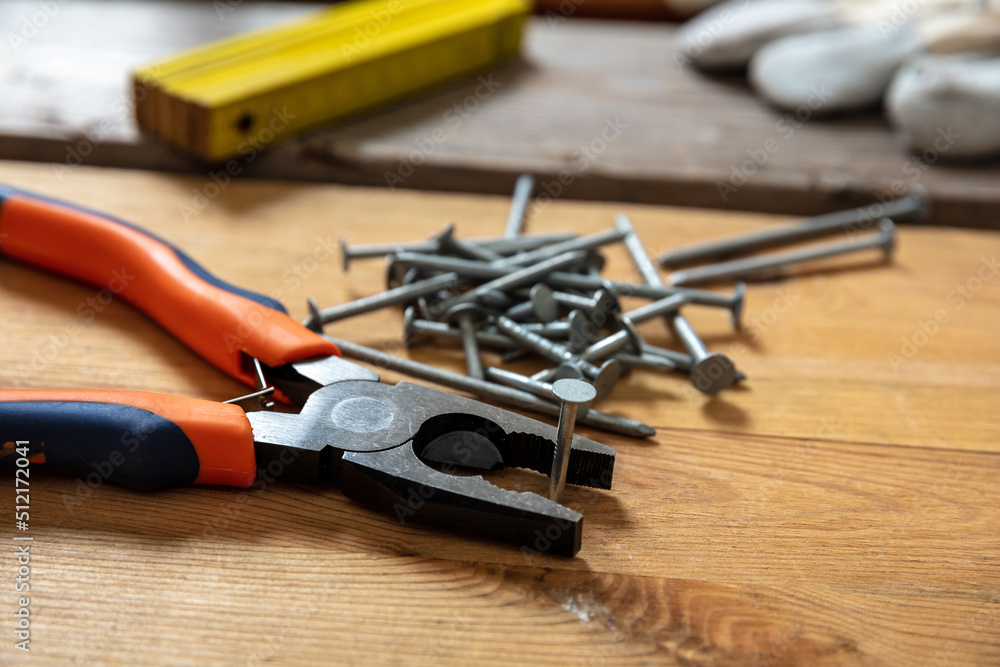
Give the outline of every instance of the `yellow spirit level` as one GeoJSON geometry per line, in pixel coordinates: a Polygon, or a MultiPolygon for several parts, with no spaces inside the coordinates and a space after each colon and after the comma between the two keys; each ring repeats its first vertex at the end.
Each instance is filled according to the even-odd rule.
{"type": "Polygon", "coordinates": [[[417,93],[442,82],[480,70],[519,51],[525,20],[531,8],[531,0],[360,0],[332,6],[290,24],[244,34],[199,47],[144,67],[132,75],[138,125],[181,150],[214,163],[259,149],[279,135],[283,137],[417,93]]]}

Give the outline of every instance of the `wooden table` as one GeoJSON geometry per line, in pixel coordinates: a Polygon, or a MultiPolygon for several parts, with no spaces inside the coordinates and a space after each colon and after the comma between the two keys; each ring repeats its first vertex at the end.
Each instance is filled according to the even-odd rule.
{"type": "MultiPolygon", "coordinates": [[[[937,224],[997,228],[1000,224],[1000,167],[996,164],[954,165],[934,154],[925,162],[910,155],[902,138],[877,114],[820,120],[811,108],[790,117],[758,100],[741,79],[704,77],[677,60],[676,27],[665,23],[582,20],[571,9],[582,3],[565,1],[566,13],[532,20],[520,60],[485,73],[493,88],[488,94],[475,77],[371,114],[274,145],[241,167],[247,176],[497,194],[509,193],[519,172],[536,172],[543,187],[567,198],[692,206],[809,215],[893,198],[906,188],[925,187],[933,204],[932,220],[937,224]]],[[[0,52],[0,85],[5,103],[0,120],[0,158],[47,161],[62,173],[77,164],[129,167],[206,174],[212,169],[178,154],[139,132],[132,115],[129,72],[137,66],[204,42],[301,15],[317,3],[220,2],[74,0],[65,3],[37,34],[16,50],[0,52]]],[[[0,25],[19,26],[38,9],[36,0],[9,0],[0,4],[0,25]]]]}
{"type": "MultiPolygon", "coordinates": [[[[1000,281],[995,264],[1000,236],[991,232],[906,228],[892,267],[856,258],[785,281],[751,286],[743,333],[735,333],[719,310],[688,308],[690,318],[711,349],[730,354],[751,379],[711,400],[694,392],[682,376],[637,373],[623,382],[604,408],[656,425],[656,437],[640,442],[580,429],[618,449],[614,490],[568,489],[565,502],[586,515],[583,551],[573,560],[524,554],[516,548],[397,522],[326,489],[277,484],[258,495],[225,488],[187,488],[145,495],[106,485],[81,498],[74,478],[31,477],[31,659],[12,650],[13,517],[4,518],[1,662],[48,665],[566,664],[571,665],[987,665],[1000,663],[1000,413],[996,406],[1000,381],[1000,281]]],[[[328,305],[374,292],[383,286],[382,264],[359,262],[346,277],[326,249],[342,233],[355,242],[424,237],[454,219],[465,236],[500,232],[509,202],[501,198],[268,182],[231,184],[186,224],[179,213],[205,181],[165,174],[80,168],[60,182],[47,165],[0,162],[0,181],[90,206],[135,222],[175,242],[225,280],[281,297],[296,318],[304,316],[307,294],[328,305]]],[[[0,354],[0,387],[149,390],[221,400],[242,390],[130,307],[113,301],[87,320],[80,311],[96,291],[7,262],[1,262],[0,293],[5,335],[0,354]]],[[[701,210],[557,201],[537,214],[532,229],[592,231],[608,227],[617,211],[628,212],[651,250],[770,224],[775,218],[701,210]]],[[[331,326],[329,333],[458,370],[462,361],[454,351],[399,347],[401,313],[387,310],[331,326]]],[[[540,491],[547,478],[516,470],[490,479],[509,488],[540,491]]],[[[625,277],[631,268],[618,248],[609,251],[608,273],[625,277]]],[[[651,342],[674,345],[661,322],[642,327],[651,342]]],[[[13,480],[6,478],[1,496],[13,503],[13,480]]]]}

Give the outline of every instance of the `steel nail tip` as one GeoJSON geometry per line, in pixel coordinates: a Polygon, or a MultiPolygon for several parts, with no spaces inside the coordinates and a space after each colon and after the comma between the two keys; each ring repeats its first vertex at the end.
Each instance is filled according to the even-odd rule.
{"type": "Polygon", "coordinates": [[[561,379],[552,384],[552,393],[560,402],[559,419],[557,429],[557,439],[550,476],[549,499],[561,504],[565,488],[570,452],[579,406],[594,401],[597,392],[594,387],[585,381],[572,379],[561,379]]]}
{"type": "Polygon", "coordinates": [[[882,250],[883,260],[890,258],[895,249],[895,226],[891,219],[885,218],[879,224],[876,232],[863,234],[847,241],[830,243],[798,250],[784,251],[712,264],[674,272],[669,277],[671,284],[675,286],[683,286],[735,279],[758,279],[764,272],[784,271],[787,267],[809,261],[833,257],[874,248],[882,250]]]}

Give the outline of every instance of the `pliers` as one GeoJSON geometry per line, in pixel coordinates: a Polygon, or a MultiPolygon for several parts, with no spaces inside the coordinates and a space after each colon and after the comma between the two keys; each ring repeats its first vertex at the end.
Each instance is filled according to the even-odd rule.
{"type": "MultiPolygon", "coordinates": [[[[343,359],[334,343],[291,319],[279,301],[233,286],[215,277],[178,248],[130,223],[67,203],[0,186],[0,255],[101,288],[118,279],[119,294],[220,370],[253,387],[274,386],[274,397],[299,409],[298,413],[243,409],[240,405],[143,392],[0,389],[0,470],[15,468],[14,442],[28,441],[29,460],[49,471],[84,477],[98,471],[105,480],[143,492],[194,483],[249,488],[260,475],[305,484],[339,483],[346,496],[393,514],[402,522],[413,520],[530,546],[543,534],[550,553],[573,557],[581,547],[582,514],[536,494],[503,490],[480,477],[449,474],[449,468],[497,469],[516,466],[550,474],[556,428],[482,402],[410,383],[384,384],[374,372],[343,359]]],[[[568,483],[606,489],[611,487],[615,450],[576,434],[571,449],[568,483]]]]}

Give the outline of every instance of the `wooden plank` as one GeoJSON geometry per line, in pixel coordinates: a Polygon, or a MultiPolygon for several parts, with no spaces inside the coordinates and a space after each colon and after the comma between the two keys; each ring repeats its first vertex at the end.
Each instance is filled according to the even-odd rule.
{"type": "MultiPolygon", "coordinates": [[[[911,186],[926,187],[934,204],[933,223],[996,228],[999,219],[998,167],[916,162],[883,120],[872,117],[795,121],[755,100],[740,81],[705,78],[675,63],[675,29],[672,25],[577,20],[571,15],[564,21],[541,16],[532,23],[522,61],[489,72],[491,93],[477,81],[459,84],[412,102],[283,143],[238,165],[243,175],[498,194],[509,191],[518,172],[533,171],[560,197],[737,209],[804,215],[867,204],[911,186]],[[777,147],[760,167],[747,162],[766,145],[777,147]],[[733,170],[754,171],[743,185],[733,170]],[[736,183],[735,192],[719,186],[736,183]]],[[[130,115],[127,71],[136,66],[193,44],[299,14],[309,5],[281,3],[242,3],[220,17],[214,5],[167,0],[115,4],[113,13],[94,0],[67,2],[39,33],[11,55],[0,71],[8,105],[0,124],[0,157],[54,162],[58,173],[77,163],[208,173],[210,170],[139,134],[130,115]]],[[[21,0],[0,6],[0,22],[17,27],[35,4],[21,0]]]]}
{"type": "MultiPolygon", "coordinates": [[[[259,497],[233,496],[232,490],[181,490],[138,499],[126,490],[102,488],[76,506],[72,481],[47,479],[35,490],[42,557],[36,570],[39,650],[55,664],[71,655],[108,656],[123,664],[234,663],[275,652],[281,664],[307,664],[325,652],[343,663],[367,656],[381,664],[403,664],[405,656],[421,656],[425,664],[463,663],[471,655],[484,664],[521,664],[531,655],[571,665],[599,655],[601,664],[685,664],[696,655],[705,664],[915,664],[929,655],[957,664],[990,664],[1000,657],[1000,582],[997,575],[997,457],[918,450],[898,457],[859,446],[731,441],[716,436],[662,440],[659,447],[621,451],[620,487],[613,493],[573,494],[568,500],[588,516],[588,545],[579,559],[525,558],[515,551],[421,528],[406,527],[328,491],[275,487],[259,497]],[[112,595],[99,596],[100,582],[110,582],[112,595]],[[110,647],[105,627],[117,628],[110,647]]],[[[522,480],[518,488],[541,488],[522,480]]]]}
{"type": "MultiPolygon", "coordinates": [[[[969,281],[998,246],[997,233],[962,230],[903,229],[896,264],[826,272],[751,287],[746,322],[756,329],[734,336],[720,312],[690,309],[690,317],[713,351],[746,345],[738,361],[750,376],[746,388],[709,399],[689,390],[682,376],[634,375],[623,382],[605,408],[656,424],[657,435],[647,443],[585,431],[619,450],[613,491],[569,488],[565,502],[587,516],[581,556],[569,561],[398,522],[325,489],[276,484],[259,494],[220,488],[188,488],[147,495],[65,478],[32,478],[32,663],[143,664],[518,664],[537,659],[557,664],[800,665],[993,664],[1000,660],[1000,515],[1000,451],[995,400],[1000,383],[1000,347],[996,343],[1000,281],[987,277],[960,307],[947,296],[952,286],[969,281]],[[949,320],[896,372],[886,358],[942,307],[949,320]],[[782,297],[800,299],[778,314],[782,297]]],[[[60,182],[44,164],[0,163],[0,182],[75,201],[132,220],[177,243],[226,280],[282,298],[296,318],[304,316],[306,294],[328,305],[381,289],[383,264],[359,262],[346,277],[328,248],[342,232],[354,242],[423,237],[451,218],[467,236],[500,232],[509,204],[501,198],[263,182],[231,184],[186,223],[181,211],[202,181],[174,175],[82,168],[60,182]]],[[[82,313],[95,291],[5,261],[0,264],[0,307],[7,314],[5,345],[0,350],[0,387],[142,389],[224,400],[242,390],[126,305],[111,301],[90,317],[82,313]]],[[[651,249],[768,224],[770,216],[563,201],[537,211],[532,229],[595,231],[626,210],[651,249]]],[[[400,313],[387,310],[330,327],[330,333],[458,370],[462,362],[452,351],[399,346],[400,313]]],[[[540,491],[546,483],[538,474],[509,471],[488,478],[508,489],[540,491]]],[[[631,269],[620,252],[609,252],[609,274],[626,278],[631,269]]],[[[643,328],[651,340],[672,344],[656,322],[643,328]]],[[[0,643],[0,659],[18,658],[9,639],[0,643]]],[[[4,496],[12,498],[13,482],[3,479],[4,496]]]]}
{"type": "MultiPolygon", "coordinates": [[[[977,273],[1000,249],[995,233],[955,229],[943,244],[937,230],[907,229],[902,235],[895,269],[888,270],[862,255],[831,261],[825,266],[852,266],[854,270],[832,273],[816,272],[799,280],[751,286],[742,334],[732,331],[726,312],[689,308],[690,320],[712,348],[731,354],[754,381],[746,388],[708,402],[679,376],[660,378],[640,375],[619,389],[621,398],[638,402],[653,396],[670,410],[650,417],[656,425],[809,438],[818,431],[817,417],[837,405],[845,440],[884,443],[888,431],[899,444],[995,451],[1000,418],[988,410],[1000,372],[993,361],[999,349],[993,332],[1000,328],[1000,281],[993,278],[977,284],[977,273]],[[887,401],[901,418],[891,425],[869,407],[887,401]],[[948,322],[929,338],[920,329],[942,309],[948,322]],[[773,400],[794,389],[795,403],[773,400]]],[[[426,237],[451,219],[465,235],[500,233],[506,200],[397,191],[372,207],[370,190],[297,188],[269,183],[230,185],[198,213],[195,193],[204,190],[201,180],[113,171],[132,186],[101,195],[107,209],[165,235],[228,279],[264,293],[276,292],[298,319],[305,316],[305,298],[312,293],[322,304],[334,304],[374,293],[384,286],[382,262],[358,262],[344,279],[338,259],[323,253],[344,233],[353,242],[426,237]],[[205,225],[218,225],[233,253],[212,253],[205,225]],[[295,236],[273,221],[296,220],[301,229],[295,236]],[[320,264],[310,261],[313,252],[329,258],[320,264]],[[131,194],[137,188],[152,194],[140,199],[131,194]],[[292,217],[287,207],[294,204],[302,212],[292,217]],[[247,274],[247,266],[260,266],[259,273],[247,274]]],[[[627,211],[653,251],[718,234],[736,233],[766,224],[770,217],[631,205],[560,202],[538,211],[530,226],[542,230],[574,229],[585,233],[607,228],[616,212],[627,211]]],[[[59,183],[44,166],[23,164],[3,170],[0,181],[88,202],[103,180],[85,170],[59,183]]],[[[128,328],[149,339],[141,344],[160,351],[165,345],[188,367],[202,363],[133,310],[109,308],[93,325],[128,328]]],[[[332,334],[357,340],[358,325],[373,333],[367,343],[399,346],[399,312],[387,310],[329,327],[332,334]]],[[[92,291],[68,285],[57,303],[47,310],[52,319],[40,327],[33,345],[45,344],[47,332],[65,326],[65,319],[92,291]]],[[[76,362],[61,356],[24,381],[23,387],[53,386],[76,362]]],[[[462,362],[452,353],[424,347],[412,350],[420,358],[462,369],[462,362]]],[[[619,248],[607,252],[611,275],[629,276],[631,265],[619,248]]],[[[652,343],[677,347],[660,322],[641,327],[652,343]]],[[[13,266],[8,280],[27,289],[39,279],[34,271],[13,266]]],[[[174,370],[175,384],[165,383],[158,389],[187,395],[199,389],[174,370]]],[[[136,383],[127,371],[93,379],[110,387],[136,383]]],[[[239,387],[208,369],[208,381],[238,393],[239,387]]],[[[83,346],[100,348],[103,333],[91,338],[89,330],[79,334],[83,346]]],[[[30,297],[9,310],[41,307],[30,297]]],[[[42,276],[47,285],[61,284],[57,279],[42,276]]]]}

